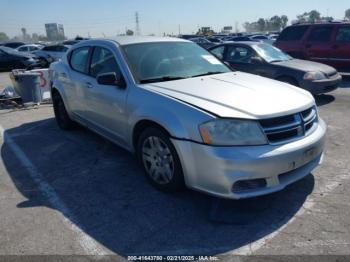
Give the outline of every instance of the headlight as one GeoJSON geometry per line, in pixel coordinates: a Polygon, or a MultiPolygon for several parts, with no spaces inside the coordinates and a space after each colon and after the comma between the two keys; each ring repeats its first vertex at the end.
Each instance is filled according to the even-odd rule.
{"type": "Polygon", "coordinates": [[[229,146],[252,145],[260,145],[267,144],[266,138],[258,123],[254,121],[246,120],[222,119],[217,119],[202,124],[199,127],[200,132],[204,143],[209,145],[222,146],[229,146]]]}
{"type": "Polygon", "coordinates": [[[320,72],[307,72],[304,76],[304,80],[312,81],[317,80],[321,80],[326,79],[326,77],[324,73],[320,72]]]}

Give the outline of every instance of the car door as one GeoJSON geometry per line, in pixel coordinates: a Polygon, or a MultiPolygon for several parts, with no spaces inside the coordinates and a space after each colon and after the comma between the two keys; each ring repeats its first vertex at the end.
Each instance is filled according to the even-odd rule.
{"type": "Polygon", "coordinates": [[[18,68],[21,64],[19,58],[7,53],[0,50],[0,69],[2,70],[15,69],[16,67],[18,68]]]}
{"type": "Polygon", "coordinates": [[[89,64],[88,62],[91,50],[91,47],[85,46],[73,50],[68,56],[68,60],[70,69],[68,74],[64,72],[60,72],[60,81],[64,86],[64,88],[67,99],[66,99],[71,112],[73,113],[75,117],[83,121],[85,120],[86,116],[86,91],[90,86],[86,85],[90,80],[88,73],[88,68],[89,64]]]}
{"type": "Polygon", "coordinates": [[[224,57],[224,61],[228,62],[234,70],[235,69],[244,72],[261,75],[265,75],[263,68],[262,61],[260,65],[260,63],[255,63],[254,60],[255,62],[254,57],[255,58],[259,59],[259,55],[250,47],[249,46],[237,45],[227,45],[224,57]]]}
{"type": "Polygon", "coordinates": [[[346,69],[350,70],[350,25],[340,25],[337,29],[334,45],[333,43],[332,48],[332,64],[336,67],[342,69],[346,69]]]}
{"type": "Polygon", "coordinates": [[[84,89],[85,94],[86,112],[86,119],[101,133],[119,143],[124,144],[125,142],[125,128],[126,116],[125,107],[127,95],[127,91],[126,86],[106,85],[102,85],[97,82],[97,76],[101,74],[114,72],[123,83],[124,79],[122,74],[114,52],[106,46],[95,46],[92,53],[89,73],[90,77],[86,84],[89,88],[84,89]]]}
{"type": "Polygon", "coordinates": [[[321,26],[314,26],[310,31],[309,35],[308,35],[304,46],[305,50],[306,58],[317,62],[326,63],[328,64],[332,62],[330,61],[331,55],[331,45],[333,33],[334,25],[323,25],[321,26]]]}
{"type": "Polygon", "coordinates": [[[0,70],[8,69],[7,68],[7,54],[1,50],[0,51],[0,70]]]}

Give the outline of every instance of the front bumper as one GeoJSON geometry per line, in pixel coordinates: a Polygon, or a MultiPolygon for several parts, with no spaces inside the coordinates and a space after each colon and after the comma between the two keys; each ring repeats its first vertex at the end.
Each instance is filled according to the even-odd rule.
{"type": "Polygon", "coordinates": [[[322,80],[312,81],[303,80],[302,87],[314,95],[316,95],[330,92],[338,88],[338,87],[342,80],[342,76],[338,73],[335,77],[327,79],[322,80]]]}
{"type": "Polygon", "coordinates": [[[324,122],[320,119],[317,129],[311,134],[297,141],[282,145],[247,146],[235,147],[214,147],[187,141],[172,139],[180,158],[184,173],[186,185],[191,188],[213,195],[220,197],[234,199],[238,199],[254,197],[264,195],[284,189],[288,185],[297,181],[306,176],[321,162],[325,142],[326,126],[324,122]]]}

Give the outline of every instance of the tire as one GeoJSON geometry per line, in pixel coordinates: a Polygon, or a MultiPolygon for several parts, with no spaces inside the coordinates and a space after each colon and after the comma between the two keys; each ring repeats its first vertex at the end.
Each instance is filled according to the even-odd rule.
{"type": "Polygon", "coordinates": [[[297,87],[299,87],[299,84],[298,83],[294,78],[290,77],[279,77],[281,78],[277,78],[276,80],[289,84],[293,85],[297,87]]]}
{"type": "Polygon", "coordinates": [[[53,92],[53,99],[52,97],[55,117],[57,123],[60,128],[64,130],[71,130],[75,127],[75,123],[71,120],[68,114],[62,98],[56,91],[54,94],[53,92]]]}
{"type": "Polygon", "coordinates": [[[150,183],[157,189],[167,193],[176,192],[184,189],[185,186],[182,168],[178,155],[174,146],[170,140],[168,134],[156,127],[151,127],[144,130],[139,137],[136,150],[138,158],[144,170],[146,176],[150,183]]]}

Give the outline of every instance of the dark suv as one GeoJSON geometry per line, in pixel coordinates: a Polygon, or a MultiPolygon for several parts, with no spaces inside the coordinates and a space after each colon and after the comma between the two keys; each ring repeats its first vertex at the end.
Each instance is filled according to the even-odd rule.
{"type": "Polygon", "coordinates": [[[295,58],[305,59],[323,63],[330,65],[342,70],[350,71],[350,23],[339,23],[331,22],[329,23],[305,24],[297,24],[286,28],[280,35],[275,44],[276,46],[295,58]]]}

